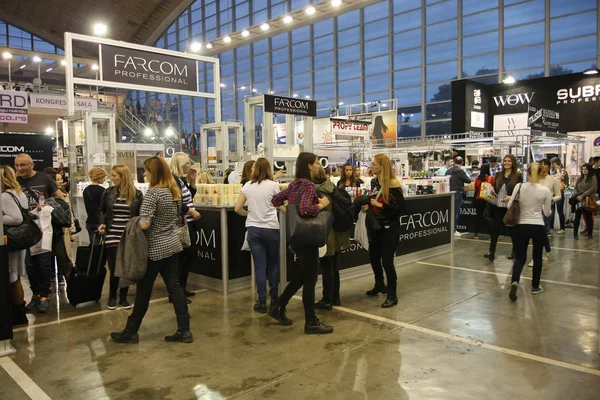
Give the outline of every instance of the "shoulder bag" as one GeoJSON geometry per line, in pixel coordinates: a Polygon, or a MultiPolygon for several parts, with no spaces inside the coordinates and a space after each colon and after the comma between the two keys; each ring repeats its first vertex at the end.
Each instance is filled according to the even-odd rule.
{"type": "Polygon", "coordinates": [[[333,217],[332,213],[323,210],[316,216],[304,217],[300,216],[297,205],[293,204],[288,204],[286,213],[287,235],[287,239],[292,245],[296,244],[305,246],[318,247],[322,247],[326,245],[329,234],[332,228],[333,221],[333,217]]]}
{"type": "Polygon", "coordinates": [[[596,212],[598,211],[600,207],[596,203],[599,199],[598,195],[594,194],[592,194],[585,199],[585,205],[584,207],[586,211],[596,212]]]}
{"type": "Polygon", "coordinates": [[[180,219],[179,223],[177,223],[175,228],[175,232],[177,236],[180,240],[183,248],[187,248],[191,247],[191,239],[186,219],[185,214],[183,214],[182,209],[177,206],[176,207],[180,210],[179,215],[180,213],[180,219]]]}
{"type": "Polygon", "coordinates": [[[23,221],[19,226],[8,226],[5,231],[7,238],[7,250],[9,253],[27,249],[41,241],[43,235],[41,230],[36,221],[38,217],[22,207],[16,196],[9,192],[7,192],[15,201],[22,215],[23,221]]]}
{"type": "Polygon", "coordinates": [[[504,224],[509,227],[513,227],[518,225],[520,216],[520,207],[519,202],[520,192],[522,188],[522,183],[510,207],[505,215],[503,219],[504,224]]]}

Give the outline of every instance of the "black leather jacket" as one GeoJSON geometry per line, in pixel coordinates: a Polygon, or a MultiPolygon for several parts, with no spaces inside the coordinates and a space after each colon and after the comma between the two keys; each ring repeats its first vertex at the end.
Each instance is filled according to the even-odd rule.
{"type": "MultiPolygon", "coordinates": [[[[102,195],[100,205],[100,211],[99,216],[100,224],[104,224],[108,229],[112,225],[113,217],[113,207],[117,198],[116,189],[114,186],[107,189],[102,195]]],[[[142,202],[143,196],[140,190],[136,190],[136,194],[130,207],[132,217],[139,216],[139,212],[142,202]]]]}
{"type": "MultiPolygon", "coordinates": [[[[390,188],[389,195],[389,202],[385,203],[381,197],[378,201],[383,202],[383,208],[375,209],[371,206],[379,224],[383,227],[399,227],[400,223],[399,219],[403,212],[405,212],[405,207],[403,193],[401,188],[390,188]]],[[[376,178],[371,180],[372,190],[377,191],[381,190],[381,186],[376,178]]]]}

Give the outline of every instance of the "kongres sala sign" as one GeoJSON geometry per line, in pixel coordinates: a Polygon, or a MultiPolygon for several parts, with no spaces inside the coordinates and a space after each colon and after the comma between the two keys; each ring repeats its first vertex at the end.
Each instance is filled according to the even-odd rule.
{"type": "Polygon", "coordinates": [[[106,81],[183,90],[198,92],[198,82],[197,61],[190,59],[108,45],[101,45],[101,66],[102,80],[106,81]]]}

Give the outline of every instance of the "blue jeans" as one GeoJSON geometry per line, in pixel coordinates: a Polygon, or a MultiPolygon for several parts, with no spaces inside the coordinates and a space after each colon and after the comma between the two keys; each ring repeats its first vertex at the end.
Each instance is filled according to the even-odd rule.
{"type": "Polygon", "coordinates": [[[38,295],[42,297],[48,297],[50,293],[52,276],[54,270],[52,260],[53,262],[52,252],[48,252],[37,255],[31,255],[29,249],[26,252],[26,257],[25,261],[27,274],[30,284],[30,288],[34,295],[38,295]]]}
{"type": "Polygon", "coordinates": [[[278,297],[278,289],[280,269],[279,254],[280,237],[279,230],[254,227],[247,227],[248,234],[247,238],[254,262],[256,282],[259,301],[266,301],[267,297],[266,286],[266,282],[268,277],[271,297],[278,297]]]}

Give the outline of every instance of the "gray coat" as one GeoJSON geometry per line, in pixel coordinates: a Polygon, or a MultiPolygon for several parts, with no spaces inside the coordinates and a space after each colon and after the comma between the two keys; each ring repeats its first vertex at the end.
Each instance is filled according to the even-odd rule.
{"type": "Polygon", "coordinates": [[[148,251],[148,245],[145,232],[139,225],[141,217],[133,217],[127,223],[119,244],[117,252],[115,270],[115,276],[119,277],[128,282],[123,282],[120,286],[129,286],[130,283],[135,283],[141,279],[145,274],[147,269],[148,251]]]}

